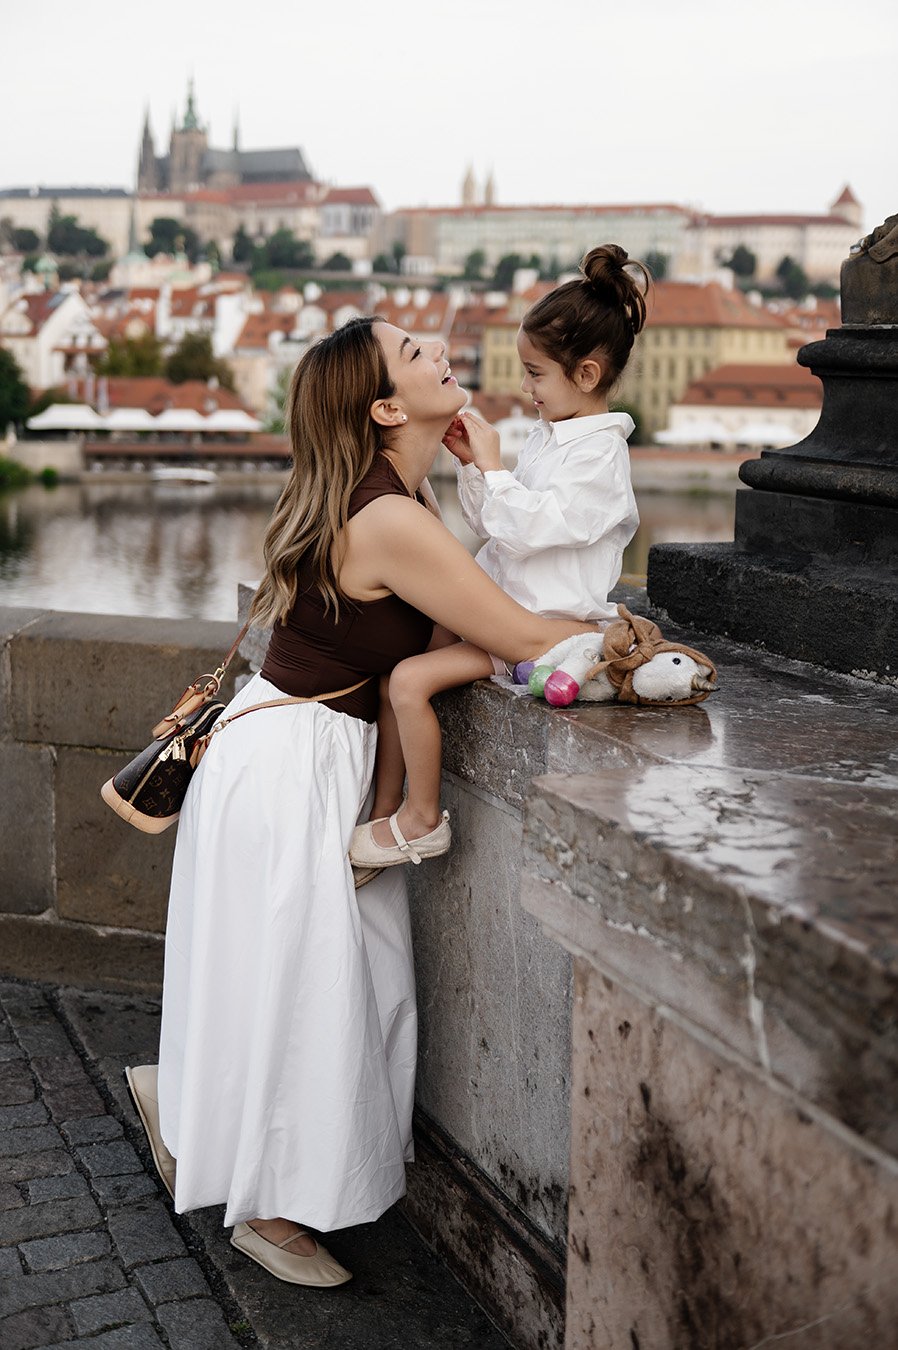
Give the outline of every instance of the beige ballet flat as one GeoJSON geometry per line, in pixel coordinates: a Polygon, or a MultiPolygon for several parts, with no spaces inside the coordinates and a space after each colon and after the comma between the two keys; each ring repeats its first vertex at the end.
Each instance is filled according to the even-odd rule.
{"type": "Polygon", "coordinates": [[[357,826],[353,832],[349,852],[350,863],[357,867],[372,867],[383,868],[411,862],[417,865],[425,858],[439,856],[447,852],[451,843],[451,832],[448,812],[443,810],[441,820],[435,828],[425,835],[411,841],[406,840],[397,823],[397,812],[390,816],[388,822],[395,841],[394,846],[381,846],[373,839],[373,821],[357,826]]]}
{"type": "Polygon", "coordinates": [[[176,1160],[167,1148],[161,1136],[157,1089],[158,1065],[143,1065],[125,1068],[124,1075],[131,1096],[147,1136],[156,1170],[170,1196],[174,1199],[176,1168],[176,1160]]]}
{"type": "Polygon", "coordinates": [[[230,1241],[233,1246],[282,1281],[313,1287],[331,1287],[343,1284],[352,1279],[352,1274],[340,1265],[322,1244],[316,1242],[316,1253],[309,1257],[283,1250],[301,1234],[294,1233],[282,1243],[276,1244],[264,1238],[246,1223],[238,1223],[234,1228],[230,1241]]]}
{"type": "Polygon", "coordinates": [[[382,872],[383,868],[379,866],[375,867],[362,867],[352,866],[353,880],[356,891],[377,877],[382,872]]]}

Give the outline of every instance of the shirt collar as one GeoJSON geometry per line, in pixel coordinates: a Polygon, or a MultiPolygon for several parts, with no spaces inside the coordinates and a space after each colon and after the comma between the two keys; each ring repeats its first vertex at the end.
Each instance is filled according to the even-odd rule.
{"type": "Polygon", "coordinates": [[[618,430],[626,439],[634,431],[635,423],[627,412],[619,411],[566,419],[551,423],[552,430],[559,445],[605,430],[618,430]]]}

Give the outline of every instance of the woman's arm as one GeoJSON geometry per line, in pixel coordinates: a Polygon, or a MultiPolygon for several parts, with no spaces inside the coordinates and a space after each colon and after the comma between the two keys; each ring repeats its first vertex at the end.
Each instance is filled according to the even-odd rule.
{"type": "Polygon", "coordinates": [[[367,590],[388,589],[460,637],[509,661],[533,658],[573,633],[595,632],[595,625],[566,619],[546,619],[531,613],[515,602],[490,580],[457,539],[428,513],[418,510],[412,502],[397,495],[385,495],[370,503],[350,521],[347,555],[355,578],[365,573],[367,590]]]}

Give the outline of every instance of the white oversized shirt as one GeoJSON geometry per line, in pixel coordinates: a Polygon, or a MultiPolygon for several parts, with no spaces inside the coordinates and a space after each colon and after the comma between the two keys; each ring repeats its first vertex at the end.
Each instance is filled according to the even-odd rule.
{"type": "Polygon", "coordinates": [[[513,472],[503,469],[481,473],[477,466],[456,464],[459,496],[464,519],[473,532],[489,540],[475,557],[478,564],[504,590],[524,606],[547,617],[571,617],[582,620],[617,618],[617,610],[606,598],[620,577],[623,551],[638,527],[638,514],[631,483],[627,440],[635,425],[628,414],[619,412],[538,423],[525,443],[513,472]]]}

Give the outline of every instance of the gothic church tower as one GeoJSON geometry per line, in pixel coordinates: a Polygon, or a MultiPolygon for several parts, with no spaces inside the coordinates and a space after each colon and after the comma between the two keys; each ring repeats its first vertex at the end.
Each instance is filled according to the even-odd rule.
{"type": "Polygon", "coordinates": [[[180,128],[172,130],[170,145],[168,189],[174,194],[195,190],[201,186],[203,181],[203,159],[208,146],[207,131],[200,123],[196,110],[193,80],[189,83],[187,106],[183,123],[180,128]]]}

